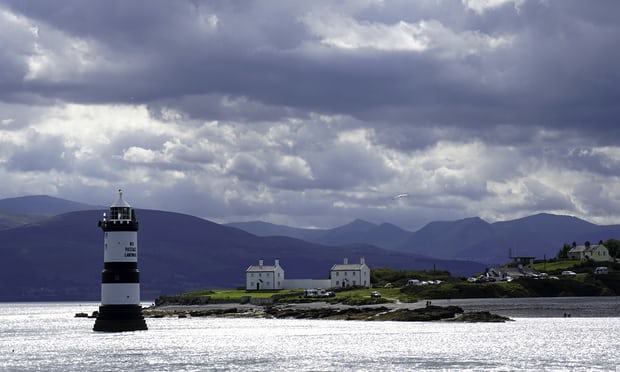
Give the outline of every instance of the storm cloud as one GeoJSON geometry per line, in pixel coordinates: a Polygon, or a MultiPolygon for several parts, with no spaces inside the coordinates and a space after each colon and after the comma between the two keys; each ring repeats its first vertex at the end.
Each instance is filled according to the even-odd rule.
{"type": "Polygon", "coordinates": [[[543,212],[574,215],[598,223],[617,223],[619,218],[620,112],[620,3],[612,0],[593,3],[574,0],[330,1],[96,1],[62,0],[51,2],[0,0],[0,157],[1,197],[46,194],[94,204],[110,204],[117,188],[124,188],[126,197],[135,207],[174,210],[222,222],[257,219],[297,226],[331,227],[358,218],[415,229],[430,221],[479,216],[492,222],[543,212]],[[402,192],[408,198],[391,199],[402,192]]]}

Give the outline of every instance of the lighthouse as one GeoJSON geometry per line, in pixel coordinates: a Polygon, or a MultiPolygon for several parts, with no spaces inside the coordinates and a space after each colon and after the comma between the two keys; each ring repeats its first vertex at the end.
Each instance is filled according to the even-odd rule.
{"type": "Polygon", "coordinates": [[[103,331],[118,332],[123,331],[146,330],[147,326],[143,316],[140,301],[140,294],[139,273],[137,265],[138,249],[137,239],[138,223],[134,209],[123,199],[122,190],[119,189],[119,198],[110,208],[109,217],[104,213],[103,218],[98,224],[104,233],[104,268],[102,272],[101,297],[101,305],[93,329],[95,331],[103,331]]]}

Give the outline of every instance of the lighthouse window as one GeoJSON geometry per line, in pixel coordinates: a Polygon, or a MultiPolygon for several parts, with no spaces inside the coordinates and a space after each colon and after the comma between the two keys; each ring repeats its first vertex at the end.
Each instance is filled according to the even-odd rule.
{"type": "Polygon", "coordinates": [[[116,219],[122,219],[126,220],[130,219],[130,208],[126,207],[111,207],[111,216],[112,218],[116,217],[116,219]]]}

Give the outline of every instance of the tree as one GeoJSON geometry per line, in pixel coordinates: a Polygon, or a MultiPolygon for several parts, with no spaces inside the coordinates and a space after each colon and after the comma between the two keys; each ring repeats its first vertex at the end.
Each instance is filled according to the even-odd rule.
{"type": "Polygon", "coordinates": [[[568,258],[568,251],[572,248],[571,245],[565,243],[561,249],[559,251],[557,255],[557,258],[561,259],[564,258],[568,258]]]}
{"type": "Polygon", "coordinates": [[[604,242],[605,247],[608,249],[610,257],[612,257],[617,258],[620,253],[620,240],[612,239],[608,239],[608,240],[604,242]]]}

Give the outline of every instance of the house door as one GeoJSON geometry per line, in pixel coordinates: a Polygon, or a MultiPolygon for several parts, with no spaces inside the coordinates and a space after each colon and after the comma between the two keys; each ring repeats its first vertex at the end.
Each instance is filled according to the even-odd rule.
{"type": "Polygon", "coordinates": [[[258,281],[256,284],[256,290],[260,290],[260,284],[258,281]]]}

